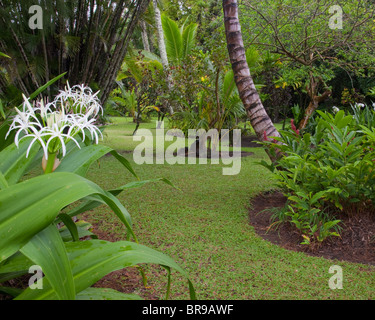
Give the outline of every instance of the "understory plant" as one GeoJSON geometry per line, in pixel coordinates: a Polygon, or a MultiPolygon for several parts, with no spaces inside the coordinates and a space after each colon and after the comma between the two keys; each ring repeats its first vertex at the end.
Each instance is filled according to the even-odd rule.
{"type": "Polygon", "coordinates": [[[270,151],[281,150],[283,155],[277,163],[269,165],[265,162],[261,163],[273,172],[279,186],[288,199],[286,207],[278,216],[281,222],[290,222],[299,230],[306,244],[320,243],[329,237],[340,235],[340,218],[343,214],[354,216],[365,214],[375,214],[375,173],[374,169],[375,153],[375,129],[370,122],[362,123],[361,119],[369,119],[359,113],[375,113],[371,110],[358,110],[353,114],[347,114],[341,109],[335,114],[318,111],[315,130],[311,133],[304,133],[297,130],[293,123],[290,130],[281,131],[281,138],[268,137],[264,143],[270,151]]]}
{"type": "MultiPolygon", "coordinates": [[[[128,161],[114,150],[98,143],[101,133],[95,122],[95,116],[101,112],[100,102],[89,88],[82,86],[66,87],[52,103],[46,105],[40,102],[33,104],[26,96],[21,110],[17,109],[17,113],[11,123],[7,122],[3,124],[0,132],[7,131],[7,137],[15,140],[0,151],[0,283],[3,283],[0,292],[10,295],[17,300],[55,300],[97,300],[102,299],[117,300],[142,299],[135,294],[124,294],[111,289],[97,288],[92,287],[96,282],[109,273],[126,267],[138,267],[145,281],[146,280],[141,267],[144,263],[158,264],[164,267],[168,272],[167,299],[169,295],[171,272],[172,268],[187,277],[186,272],[170,258],[164,254],[139,244],[132,228],[132,220],[129,213],[116,196],[130,188],[140,187],[147,183],[162,181],[172,186],[171,182],[165,179],[140,181],[128,161]],[[90,165],[108,153],[114,156],[137,180],[113,190],[106,191],[85,177],[90,165]],[[112,242],[101,240],[92,232],[92,225],[79,219],[80,214],[90,211],[103,204],[108,206],[126,228],[127,232],[125,241],[112,242]],[[35,265],[43,272],[42,286],[14,287],[6,285],[7,281],[17,279],[28,274],[35,265]],[[36,175],[39,167],[43,167],[44,174],[36,175]],[[30,178],[29,170],[34,170],[30,178]]],[[[190,297],[195,298],[193,284],[188,280],[190,297]]]]}

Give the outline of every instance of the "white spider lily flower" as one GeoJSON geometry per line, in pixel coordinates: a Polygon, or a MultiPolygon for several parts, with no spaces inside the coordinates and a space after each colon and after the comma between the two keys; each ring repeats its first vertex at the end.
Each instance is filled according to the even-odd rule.
{"type": "Polygon", "coordinates": [[[36,103],[32,106],[28,99],[24,96],[23,110],[21,111],[16,108],[17,114],[14,116],[13,121],[6,136],[7,138],[11,131],[16,130],[15,139],[15,143],[18,148],[20,140],[28,137],[32,138],[26,153],[27,158],[30,151],[35,142],[39,143],[43,150],[44,156],[44,160],[48,160],[48,156],[59,154],[63,157],[67,154],[67,143],[73,141],[80,149],[80,145],[75,136],[81,133],[83,141],[86,138],[85,131],[89,132],[93,141],[97,144],[99,143],[99,134],[103,138],[101,131],[95,124],[96,119],[91,116],[97,115],[97,110],[102,109],[95,95],[89,93],[93,92],[82,86],[80,87],[81,93],[80,101],[81,105],[73,107],[66,108],[76,97],[78,101],[76,92],[70,87],[66,90],[67,96],[60,95],[51,103],[45,105],[43,101],[36,103]],[[99,105],[93,107],[93,101],[99,105]],[[69,92],[73,92],[69,99],[69,92]],[[84,111],[82,113],[76,111],[84,111]]]}
{"type": "Polygon", "coordinates": [[[54,103],[49,103],[45,105],[44,101],[38,101],[34,107],[34,112],[38,112],[43,120],[47,118],[48,114],[54,112],[51,110],[55,109],[55,107],[54,103]],[[54,108],[51,108],[52,107],[54,108]]]}
{"type": "Polygon", "coordinates": [[[38,130],[42,130],[43,126],[36,117],[34,113],[21,112],[16,107],[17,115],[15,116],[13,121],[6,135],[6,139],[12,130],[17,130],[17,132],[15,136],[15,143],[18,148],[19,142],[19,135],[22,133],[28,134],[31,128],[38,128],[38,130]],[[33,120],[35,121],[30,121],[30,117],[33,120]]]}
{"type": "Polygon", "coordinates": [[[86,129],[89,132],[91,136],[91,140],[95,139],[95,143],[98,144],[99,140],[99,134],[103,140],[103,136],[100,130],[95,124],[95,119],[90,119],[85,115],[77,115],[77,114],[73,116],[72,115],[68,115],[70,129],[68,134],[73,135],[74,135],[79,132],[83,133],[82,134],[82,140],[84,141],[86,137],[85,132],[86,129]]]}
{"type": "MultiPolygon", "coordinates": [[[[26,153],[26,158],[28,158],[30,150],[35,142],[38,142],[41,146],[42,147],[45,158],[48,159],[48,150],[44,137],[48,135],[48,134],[41,131],[36,130],[34,127],[30,127],[30,129],[32,132],[27,134],[21,138],[18,142],[25,138],[30,137],[32,137],[33,138],[30,143],[26,153]]],[[[18,144],[16,144],[17,146],[18,148],[18,144]]]]}
{"type": "MultiPolygon", "coordinates": [[[[66,126],[59,128],[59,127],[56,123],[50,128],[45,128],[45,134],[48,138],[46,145],[47,148],[49,153],[57,153],[60,149],[62,152],[62,157],[65,157],[67,151],[66,146],[67,142],[72,141],[74,141],[78,148],[81,148],[77,140],[72,136],[64,133],[64,130],[66,126]]],[[[45,158],[48,160],[48,154],[45,158]]]]}
{"type": "Polygon", "coordinates": [[[364,109],[365,107],[366,106],[362,103],[355,103],[354,107],[355,105],[355,109],[356,108],[360,110],[360,109],[364,109]]]}
{"type": "Polygon", "coordinates": [[[71,88],[68,83],[64,91],[60,91],[60,92],[54,101],[58,101],[62,105],[63,105],[67,113],[73,112],[74,113],[88,114],[89,113],[96,117],[100,112],[103,116],[103,109],[101,105],[100,101],[97,96],[100,91],[99,91],[94,94],[91,88],[83,85],[76,85],[71,88]]]}
{"type": "Polygon", "coordinates": [[[373,109],[375,112],[375,102],[373,103],[372,104],[373,109]]]}
{"type": "Polygon", "coordinates": [[[334,114],[335,112],[335,114],[339,112],[340,110],[338,107],[334,106],[332,107],[334,114]]]}
{"type": "Polygon", "coordinates": [[[23,107],[23,112],[27,112],[27,111],[31,113],[32,114],[34,114],[34,110],[31,104],[30,103],[28,98],[23,94],[22,93],[23,100],[24,98],[23,107]]]}

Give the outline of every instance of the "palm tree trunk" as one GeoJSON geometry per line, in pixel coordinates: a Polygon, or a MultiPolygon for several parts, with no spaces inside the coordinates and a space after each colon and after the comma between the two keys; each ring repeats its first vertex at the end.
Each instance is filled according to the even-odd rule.
{"type": "Polygon", "coordinates": [[[145,51],[149,51],[150,53],[150,48],[149,41],[148,37],[147,28],[145,21],[141,21],[140,24],[141,28],[141,32],[143,45],[145,51]]]}
{"type": "Polygon", "coordinates": [[[161,13],[158,6],[157,1],[158,0],[153,0],[153,5],[155,13],[155,21],[157,32],[158,48],[159,46],[160,55],[164,69],[167,70],[169,66],[169,64],[166,49],[162,24],[161,17],[161,13]]]}
{"type": "MultiPolygon", "coordinates": [[[[246,59],[246,55],[243,42],[240,23],[238,16],[238,5],[236,0],[223,0],[224,19],[228,50],[236,84],[242,101],[246,110],[252,126],[259,140],[262,141],[266,140],[269,136],[279,137],[280,135],[265,110],[254,84],[246,59]]],[[[270,156],[272,161],[276,160],[270,156]]]]}
{"type": "MultiPolygon", "coordinates": [[[[155,21],[157,32],[158,47],[160,52],[160,55],[163,67],[164,70],[167,75],[166,81],[169,89],[170,91],[172,88],[172,81],[169,75],[168,76],[169,63],[165,44],[163,26],[162,28],[161,14],[157,2],[157,0],[153,0],[153,5],[155,13],[155,21]]],[[[170,114],[172,115],[174,114],[174,110],[172,106],[169,102],[166,102],[170,114]]]]}

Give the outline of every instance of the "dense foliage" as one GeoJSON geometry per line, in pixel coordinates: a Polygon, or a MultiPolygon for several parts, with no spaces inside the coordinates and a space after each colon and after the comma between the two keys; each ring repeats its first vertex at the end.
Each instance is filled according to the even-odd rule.
{"type": "Polygon", "coordinates": [[[375,153],[375,111],[369,108],[363,110],[359,107],[354,107],[354,114],[346,114],[343,110],[337,111],[335,115],[318,111],[319,115],[315,120],[316,126],[312,133],[306,132],[302,134],[292,123],[292,128],[288,131],[282,131],[282,138],[276,138],[282,145],[275,144],[270,137],[266,143],[272,148],[282,149],[284,155],[276,165],[263,164],[273,171],[280,187],[288,198],[287,208],[277,215],[278,222],[290,222],[298,228],[307,243],[324,240],[329,236],[338,235],[340,216],[344,214],[354,216],[375,213],[375,173],[374,169],[375,153]]]}

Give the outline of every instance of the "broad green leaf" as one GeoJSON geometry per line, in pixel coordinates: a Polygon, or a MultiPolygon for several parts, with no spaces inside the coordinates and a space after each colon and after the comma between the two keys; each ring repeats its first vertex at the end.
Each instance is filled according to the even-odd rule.
{"type": "Polygon", "coordinates": [[[79,241],[79,235],[77,226],[69,215],[65,214],[61,214],[58,216],[64,224],[67,229],[70,233],[73,240],[74,241],[79,241]]]}
{"type": "Polygon", "coordinates": [[[76,148],[68,153],[59,166],[54,172],[71,172],[83,176],[85,176],[91,164],[103,157],[105,155],[110,153],[112,155],[134,176],[138,178],[129,161],[125,158],[119,154],[113,149],[109,147],[102,145],[89,145],[80,149],[76,148]]]}
{"type": "MultiPolygon", "coordinates": [[[[93,239],[97,239],[98,237],[93,233],[89,230],[93,227],[92,226],[91,224],[85,221],[81,220],[79,220],[79,221],[75,223],[76,229],[77,227],[78,239],[80,239],[86,237],[90,237],[93,239]]],[[[74,241],[72,234],[66,226],[63,226],[60,230],[59,228],[60,235],[64,242],[74,241]]]]}
{"type": "Polygon", "coordinates": [[[0,56],[3,57],[10,59],[11,59],[11,57],[7,55],[2,52],[0,52],[0,56]]]}
{"type": "Polygon", "coordinates": [[[68,73],[66,72],[62,74],[49,81],[44,85],[39,88],[34,92],[30,95],[29,100],[33,100],[35,98],[41,93],[44,91],[50,86],[57,81],[63,77],[68,73]]]}
{"type": "Polygon", "coordinates": [[[106,288],[87,288],[87,289],[81,292],[76,296],[76,300],[143,300],[141,297],[135,294],[128,294],[122,293],[112,289],[106,288]]]}
{"type": "Polygon", "coordinates": [[[20,272],[27,273],[29,269],[33,264],[34,266],[33,262],[26,257],[20,252],[19,251],[1,263],[0,264],[0,276],[14,272],[20,272]]]}
{"type": "Polygon", "coordinates": [[[71,268],[66,251],[65,246],[55,225],[51,225],[46,228],[33,237],[20,251],[37,265],[40,266],[45,276],[48,280],[55,292],[57,297],[61,300],[75,300],[75,291],[73,277],[71,268]]]}
{"type": "Polygon", "coordinates": [[[10,145],[14,142],[15,131],[10,132],[8,136],[7,135],[11,124],[12,123],[8,120],[5,121],[5,122],[0,125],[0,151],[1,151],[10,145]]]}
{"type": "MultiPolygon", "coordinates": [[[[181,190],[176,187],[167,179],[163,178],[159,178],[159,179],[148,180],[144,181],[137,181],[131,182],[121,187],[107,191],[112,195],[117,196],[122,192],[128,189],[137,188],[144,186],[146,184],[156,182],[163,182],[177,189],[177,190],[181,190]]],[[[87,197],[85,202],[84,200],[84,202],[67,213],[70,217],[79,215],[79,214],[92,210],[101,205],[102,205],[102,201],[98,200],[97,198],[91,197],[87,197]]]]}
{"type": "Polygon", "coordinates": [[[13,254],[28,242],[33,236],[41,231],[53,222],[61,209],[74,202],[90,195],[98,195],[116,214],[126,226],[131,234],[136,238],[131,228],[131,220],[129,215],[121,203],[115,197],[92,182],[72,173],[53,173],[34,178],[0,191],[0,262],[13,254]]]}
{"type": "Polygon", "coordinates": [[[0,100],[0,114],[3,118],[5,121],[6,117],[5,112],[4,113],[4,109],[1,98],[0,100]]]}
{"type": "Polygon", "coordinates": [[[130,173],[136,178],[139,180],[139,178],[128,160],[117,152],[118,151],[113,150],[109,153],[111,153],[111,155],[115,157],[123,166],[127,168],[130,173]]]}
{"type": "Polygon", "coordinates": [[[25,271],[20,271],[5,273],[0,273],[0,283],[2,283],[19,277],[22,276],[27,273],[27,270],[23,270],[25,271]]]}
{"type": "Polygon", "coordinates": [[[314,204],[326,194],[326,193],[325,189],[324,191],[321,191],[317,193],[311,198],[310,203],[313,204],[314,204]]]}
{"type": "Polygon", "coordinates": [[[104,145],[90,145],[80,149],[76,148],[69,153],[63,160],[59,166],[54,172],[71,172],[77,174],[81,176],[85,176],[91,164],[110,152],[114,150],[104,145]]]}
{"type": "Polygon", "coordinates": [[[32,146],[28,156],[28,158],[26,158],[27,149],[29,148],[31,138],[26,138],[19,142],[19,146],[18,148],[14,143],[9,146],[0,152],[0,171],[3,173],[4,177],[7,181],[9,186],[16,184],[24,174],[28,170],[32,163],[40,148],[39,144],[36,143],[32,146]]]}
{"type": "MultiPolygon", "coordinates": [[[[111,272],[128,267],[133,267],[145,263],[156,264],[172,268],[187,277],[185,271],[169,257],[164,254],[147,247],[131,242],[123,241],[112,243],[107,241],[97,240],[90,240],[86,241],[65,243],[72,269],[74,281],[77,294],[85,290],[94,284],[103,277],[111,272]]],[[[56,294],[47,279],[42,290],[36,290],[26,289],[17,299],[21,300],[38,299],[46,299],[48,300],[56,298],[56,294]]],[[[190,281],[188,279],[191,298],[195,300],[195,291],[190,281]]]]}
{"type": "Polygon", "coordinates": [[[18,296],[21,292],[22,294],[22,289],[10,287],[0,287],[0,292],[2,292],[3,293],[11,296],[14,297],[18,296]]]}
{"type": "Polygon", "coordinates": [[[7,187],[9,186],[7,181],[1,171],[0,172],[0,190],[3,189],[9,188],[7,187]]]}

